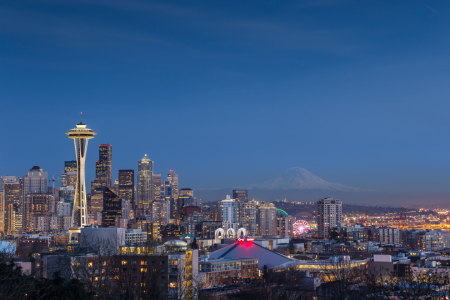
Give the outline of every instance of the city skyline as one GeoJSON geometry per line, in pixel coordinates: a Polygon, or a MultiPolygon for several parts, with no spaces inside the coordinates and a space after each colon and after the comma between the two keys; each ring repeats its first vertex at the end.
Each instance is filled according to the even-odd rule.
{"type": "MultiPolygon", "coordinates": [[[[1,148],[0,174],[21,176],[34,165],[38,165],[57,178],[64,169],[63,162],[73,160],[73,152],[60,135],[61,131],[71,128],[80,111],[84,112],[87,123],[99,133],[91,149],[107,143],[114,147],[112,179],[118,179],[118,169],[137,169],[137,161],[146,153],[154,163],[155,173],[166,175],[173,168],[180,176],[180,186],[206,191],[202,197],[220,199],[225,195],[210,195],[209,189],[232,189],[267,181],[292,167],[304,168],[326,181],[377,192],[379,196],[357,197],[350,201],[369,205],[376,199],[396,205],[409,201],[445,202],[450,196],[447,173],[450,164],[446,156],[449,104],[446,98],[448,70],[446,28],[449,24],[444,13],[450,4],[439,0],[430,5],[417,1],[412,3],[328,1],[309,1],[271,5],[265,2],[229,3],[227,7],[202,1],[197,3],[174,2],[170,4],[135,1],[126,8],[115,2],[97,1],[77,3],[79,10],[72,9],[75,2],[46,1],[40,5],[6,1],[0,5],[1,20],[8,24],[0,33],[4,46],[0,51],[2,102],[1,121],[11,129],[4,131],[4,140],[13,142],[1,148]],[[45,144],[50,147],[29,147],[45,144]]],[[[95,155],[87,155],[86,178],[88,185],[95,177],[95,155]]],[[[316,199],[334,194],[325,193],[319,197],[299,193],[298,198],[316,199]]]]}

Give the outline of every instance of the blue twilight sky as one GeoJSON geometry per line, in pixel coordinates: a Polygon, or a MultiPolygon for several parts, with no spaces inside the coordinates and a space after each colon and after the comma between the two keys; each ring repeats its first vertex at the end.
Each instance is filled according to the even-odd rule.
{"type": "Polygon", "coordinates": [[[449,157],[450,1],[404,0],[346,1],[342,0],[288,1],[185,1],[51,0],[35,1],[5,0],[0,2],[0,113],[2,142],[0,148],[0,175],[24,175],[35,163],[56,176],[62,171],[64,160],[74,159],[73,143],[63,134],[79,122],[79,112],[83,111],[83,121],[99,134],[89,144],[87,164],[87,181],[93,180],[99,143],[113,144],[113,171],[116,179],[118,169],[137,168],[137,162],[146,152],[155,163],[155,172],[166,174],[170,168],[179,172],[181,186],[197,189],[230,187],[264,181],[292,166],[305,168],[328,181],[378,191],[450,194],[449,175],[449,157]]]}

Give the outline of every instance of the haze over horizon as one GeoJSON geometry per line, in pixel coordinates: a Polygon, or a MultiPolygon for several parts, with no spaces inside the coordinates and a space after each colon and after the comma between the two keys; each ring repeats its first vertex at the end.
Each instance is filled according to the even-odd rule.
{"type": "MultiPolygon", "coordinates": [[[[89,142],[86,165],[86,184],[94,179],[99,144],[108,143],[113,146],[112,163],[114,179],[119,169],[137,169],[137,163],[146,152],[155,165],[155,173],[166,175],[172,168],[180,175],[180,188],[190,187],[195,190],[224,189],[267,182],[292,167],[304,168],[325,181],[363,190],[353,198],[344,193],[340,200],[370,205],[377,199],[382,203],[400,205],[425,201],[441,203],[450,198],[448,147],[449,119],[448,83],[450,72],[447,50],[450,45],[448,29],[450,1],[344,1],[324,0],[276,3],[259,1],[217,3],[208,1],[187,2],[107,1],[48,0],[33,2],[7,0],[0,3],[0,82],[2,136],[0,175],[24,175],[35,164],[56,177],[63,171],[65,160],[75,160],[73,144],[64,133],[75,126],[82,110],[84,123],[99,134],[89,142]]],[[[291,195],[301,197],[316,197],[305,192],[291,195]]],[[[340,192],[322,194],[339,198],[340,192]]]]}

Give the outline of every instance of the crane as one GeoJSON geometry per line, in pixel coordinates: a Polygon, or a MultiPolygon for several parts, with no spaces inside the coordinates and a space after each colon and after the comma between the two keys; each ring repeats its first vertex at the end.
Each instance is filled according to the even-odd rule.
{"type": "Polygon", "coordinates": [[[55,182],[56,180],[60,180],[63,178],[55,178],[54,174],[53,177],[54,178],[49,179],[49,182],[52,182],[52,188],[53,196],[55,196],[55,182]]]}

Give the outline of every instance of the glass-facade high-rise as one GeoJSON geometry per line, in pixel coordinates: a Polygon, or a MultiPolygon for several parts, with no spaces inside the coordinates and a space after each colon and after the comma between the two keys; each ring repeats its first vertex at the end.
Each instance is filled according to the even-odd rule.
{"type": "Polygon", "coordinates": [[[61,181],[61,186],[64,187],[71,187],[76,188],[77,174],[77,164],[76,160],[72,160],[74,161],[65,161],[64,173],[62,174],[61,181]]]}
{"type": "Polygon", "coordinates": [[[153,174],[153,180],[154,198],[152,199],[159,199],[161,195],[161,189],[162,183],[161,178],[161,174],[153,174]]]}
{"type": "Polygon", "coordinates": [[[167,181],[168,179],[171,183],[172,187],[172,195],[175,200],[177,200],[179,196],[179,184],[178,175],[174,170],[170,170],[170,172],[167,176],[167,181]]]}
{"type": "Polygon", "coordinates": [[[7,181],[3,183],[4,188],[3,190],[4,196],[3,203],[4,203],[3,207],[4,231],[7,234],[14,234],[14,222],[13,217],[10,216],[13,211],[13,205],[19,203],[20,195],[20,186],[19,182],[13,181],[7,181]]]}
{"type": "Polygon", "coordinates": [[[117,218],[121,218],[122,210],[121,206],[122,202],[117,195],[108,188],[104,188],[103,195],[103,200],[102,223],[102,227],[115,227],[115,222],[117,218]]]}
{"type": "Polygon", "coordinates": [[[151,209],[151,204],[153,200],[153,162],[147,157],[147,153],[138,163],[137,188],[137,208],[141,213],[144,210],[151,209]]]}
{"type": "Polygon", "coordinates": [[[134,170],[119,170],[118,191],[118,195],[120,199],[124,199],[131,202],[134,210],[135,202],[135,193],[134,174],[134,170]]]}
{"type": "Polygon", "coordinates": [[[77,171],[77,164],[76,160],[71,160],[73,161],[65,161],[65,172],[70,172],[77,171]]]}
{"type": "Polygon", "coordinates": [[[112,181],[112,146],[108,144],[101,144],[99,147],[99,159],[98,164],[96,161],[96,172],[97,177],[104,187],[111,187],[112,181]]]}

